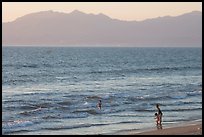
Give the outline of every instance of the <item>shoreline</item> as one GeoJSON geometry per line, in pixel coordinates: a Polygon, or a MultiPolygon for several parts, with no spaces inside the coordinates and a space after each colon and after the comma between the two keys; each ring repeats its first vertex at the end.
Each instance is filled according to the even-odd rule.
{"type": "Polygon", "coordinates": [[[129,135],[202,135],[202,121],[198,121],[200,122],[195,122],[179,124],[178,126],[178,124],[174,125],[167,126],[165,127],[164,125],[162,129],[156,129],[154,128],[142,130],[137,130],[135,129],[127,131],[121,131],[120,134],[129,135]]]}
{"type": "MultiPolygon", "coordinates": [[[[148,128],[144,129],[137,129],[123,130],[117,131],[113,133],[109,133],[95,134],[89,134],[92,135],[202,135],[202,121],[190,121],[192,122],[178,123],[173,124],[169,125],[166,125],[162,126],[162,129],[158,129],[155,127],[148,128]]],[[[68,134],[65,129],[61,131],[53,133],[55,134],[59,134],[59,133],[63,135],[64,134],[68,134]]],[[[40,132],[37,134],[47,134],[47,132],[40,132]]],[[[21,134],[23,133],[14,133],[16,135],[21,134]]],[[[25,135],[28,133],[24,134],[25,135]]],[[[11,134],[13,134],[12,132],[11,134]]],[[[87,135],[89,135],[88,133],[87,135]]]]}

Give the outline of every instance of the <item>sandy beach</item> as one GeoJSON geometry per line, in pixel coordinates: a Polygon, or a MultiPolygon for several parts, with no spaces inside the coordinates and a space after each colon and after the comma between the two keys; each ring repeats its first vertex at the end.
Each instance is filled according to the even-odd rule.
{"type": "Polygon", "coordinates": [[[161,129],[154,130],[150,130],[138,133],[138,130],[137,132],[135,131],[129,131],[128,134],[131,135],[202,135],[202,123],[198,123],[196,124],[190,125],[186,125],[175,127],[168,127],[161,129]]]}

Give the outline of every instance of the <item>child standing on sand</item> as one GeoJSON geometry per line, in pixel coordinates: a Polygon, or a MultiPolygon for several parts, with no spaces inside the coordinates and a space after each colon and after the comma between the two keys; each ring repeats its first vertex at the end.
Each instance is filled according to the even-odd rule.
{"type": "Polygon", "coordinates": [[[155,113],[155,118],[154,118],[156,121],[157,126],[159,123],[159,118],[157,113],[155,113]]]}
{"type": "Polygon", "coordinates": [[[157,114],[159,113],[155,113],[155,116],[157,129],[162,129],[162,127],[160,115],[157,114]]]}

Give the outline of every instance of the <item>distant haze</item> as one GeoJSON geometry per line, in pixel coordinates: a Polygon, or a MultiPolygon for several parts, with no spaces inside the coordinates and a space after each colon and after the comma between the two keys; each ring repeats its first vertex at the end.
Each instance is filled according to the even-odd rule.
{"type": "Polygon", "coordinates": [[[111,18],[103,13],[97,14],[87,14],[83,12],[76,10],[70,13],[55,12],[50,10],[48,11],[43,11],[26,15],[18,18],[14,21],[6,23],[3,23],[2,28],[3,28],[2,37],[3,44],[8,45],[68,45],[105,45],[128,46],[139,46],[143,45],[150,46],[202,46],[202,12],[199,11],[195,11],[181,15],[172,17],[173,16],[167,16],[144,20],[145,21],[125,21],[111,18]]]}

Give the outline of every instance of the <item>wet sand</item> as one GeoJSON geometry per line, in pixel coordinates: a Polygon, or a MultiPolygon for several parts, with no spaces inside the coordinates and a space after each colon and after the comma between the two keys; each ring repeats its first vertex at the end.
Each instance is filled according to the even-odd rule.
{"type": "Polygon", "coordinates": [[[138,133],[138,131],[134,131],[134,130],[128,132],[127,134],[132,135],[202,135],[202,123],[198,123],[196,124],[190,125],[186,125],[175,127],[168,127],[160,129],[155,130],[151,130],[138,133]]]}

